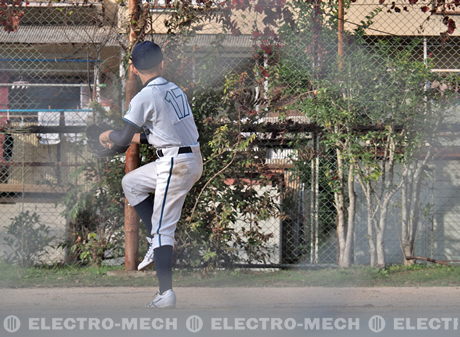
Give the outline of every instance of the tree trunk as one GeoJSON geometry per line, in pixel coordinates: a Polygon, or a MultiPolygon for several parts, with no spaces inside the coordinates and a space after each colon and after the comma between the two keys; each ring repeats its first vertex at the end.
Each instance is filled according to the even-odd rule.
{"type": "Polygon", "coordinates": [[[345,204],[343,174],[343,162],[342,153],[340,149],[336,149],[337,161],[337,179],[339,183],[339,187],[334,193],[335,204],[337,213],[337,229],[338,247],[338,265],[342,267],[344,264],[343,258],[345,250],[346,241],[345,234],[345,204]]]}
{"type": "Polygon", "coordinates": [[[413,246],[411,245],[409,225],[409,214],[411,207],[411,200],[407,197],[412,194],[410,193],[411,189],[410,183],[408,177],[408,172],[407,168],[403,174],[403,186],[401,196],[401,245],[402,251],[404,255],[404,265],[409,266],[415,263],[415,260],[409,260],[405,257],[413,256],[413,246]]]}
{"type": "Polygon", "coordinates": [[[369,263],[371,267],[377,267],[376,252],[375,238],[373,228],[373,221],[370,219],[368,219],[368,236],[369,251],[370,263],[369,263]]]}
{"type": "Polygon", "coordinates": [[[368,169],[363,169],[358,166],[359,171],[358,174],[358,180],[361,186],[364,195],[366,199],[367,223],[367,230],[369,250],[370,266],[376,267],[376,251],[374,229],[374,220],[376,212],[374,205],[373,198],[371,182],[367,180],[370,173],[368,169]]]}
{"type": "MultiPolygon", "coordinates": [[[[404,256],[404,257],[415,256],[415,240],[420,219],[420,203],[421,185],[423,174],[422,174],[432,153],[430,148],[422,161],[416,161],[413,163],[409,163],[404,173],[403,187],[402,192],[402,211],[401,246],[404,256]]],[[[405,258],[403,263],[406,265],[411,265],[415,263],[414,259],[409,260],[405,258]]]]}
{"type": "MultiPolygon", "coordinates": [[[[370,266],[372,267],[376,267],[376,250],[375,241],[374,228],[373,209],[372,201],[370,198],[370,194],[369,197],[367,201],[367,222],[368,240],[369,250],[370,262],[370,266]]],[[[369,188],[370,190],[370,185],[369,188]]]]}
{"type": "Polygon", "coordinates": [[[384,268],[385,266],[385,256],[384,243],[383,234],[384,234],[382,230],[378,230],[376,234],[376,249],[377,265],[375,265],[379,268],[384,268]]]}
{"type": "Polygon", "coordinates": [[[380,215],[378,223],[376,227],[376,244],[377,266],[379,268],[384,268],[386,264],[385,261],[384,238],[385,229],[386,221],[387,208],[389,203],[390,202],[386,201],[390,199],[385,199],[381,207],[380,211],[380,215]]]}
{"type": "Polygon", "coordinates": [[[347,186],[345,187],[344,175],[345,167],[342,150],[338,149],[336,150],[337,158],[337,179],[339,183],[339,187],[334,194],[337,213],[337,226],[338,248],[338,265],[341,267],[348,268],[352,263],[353,242],[354,220],[356,202],[356,198],[354,188],[354,164],[351,164],[348,171],[347,186]],[[348,197],[348,206],[346,203],[345,192],[345,188],[347,188],[348,197]]]}
{"type": "Polygon", "coordinates": [[[402,185],[402,181],[396,186],[393,185],[394,181],[394,176],[395,154],[396,148],[393,136],[393,129],[386,142],[385,153],[382,162],[382,172],[381,191],[379,201],[379,215],[378,222],[376,225],[376,243],[377,263],[377,267],[384,268],[386,264],[385,260],[384,237],[387,220],[388,209],[393,196],[402,185]]]}
{"type": "Polygon", "coordinates": [[[385,260],[384,241],[384,237],[387,220],[388,209],[391,201],[393,197],[397,190],[401,187],[402,183],[400,183],[397,187],[393,187],[390,191],[390,186],[387,186],[387,193],[385,193],[383,201],[380,206],[380,214],[377,226],[376,227],[377,230],[376,235],[377,261],[377,267],[382,268],[386,266],[385,260]]]}
{"type": "Polygon", "coordinates": [[[410,266],[415,264],[416,260],[414,259],[407,259],[407,257],[412,256],[411,254],[413,253],[414,249],[413,245],[409,245],[411,244],[409,243],[404,244],[403,242],[402,247],[403,253],[405,258],[404,259],[404,265],[406,266],[410,266]]]}
{"type": "Polygon", "coordinates": [[[344,249],[343,258],[343,263],[342,267],[350,267],[353,261],[352,255],[353,251],[353,237],[355,216],[356,200],[356,196],[354,186],[354,164],[352,163],[349,168],[348,175],[348,180],[347,184],[349,200],[348,206],[347,219],[347,226],[346,241],[344,249]]]}

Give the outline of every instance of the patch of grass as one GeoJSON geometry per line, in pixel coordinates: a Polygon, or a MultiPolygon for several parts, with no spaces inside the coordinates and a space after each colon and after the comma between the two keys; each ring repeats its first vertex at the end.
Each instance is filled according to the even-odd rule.
{"type": "Polygon", "coordinates": [[[89,267],[67,266],[50,266],[22,268],[5,264],[0,264],[0,268],[2,272],[0,276],[0,287],[50,287],[61,286],[65,287],[74,286],[107,286],[112,285],[106,273],[113,269],[121,269],[121,267],[89,267]]]}
{"type": "Polygon", "coordinates": [[[422,286],[460,286],[460,266],[425,265],[415,265],[407,267],[395,265],[387,268],[388,274],[386,285],[393,286],[399,285],[422,286]]]}
{"type": "MultiPolygon", "coordinates": [[[[396,265],[381,269],[357,266],[346,269],[294,270],[257,271],[247,270],[222,270],[207,272],[178,270],[174,272],[174,282],[176,286],[204,287],[301,287],[308,286],[341,287],[409,286],[460,286],[460,266],[416,265],[408,267],[396,265]]],[[[63,266],[50,266],[23,268],[6,264],[0,262],[0,287],[11,287],[15,288],[28,287],[77,287],[120,286],[150,287],[158,284],[153,272],[124,272],[123,267],[63,266]]]]}

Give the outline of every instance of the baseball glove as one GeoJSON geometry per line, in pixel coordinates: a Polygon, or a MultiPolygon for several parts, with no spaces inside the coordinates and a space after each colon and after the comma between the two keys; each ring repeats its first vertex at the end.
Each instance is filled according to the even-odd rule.
{"type": "Polygon", "coordinates": [[[113,128],[106,124],[101,125],[91,125],[86,128],[87,144],[90,152],[94,154],[98,157],[110,157],[126,152],[129,146],[121,146],[115,145],[110,149],[105,148],[100,144],[99,139],[100,134],[108,130],[112,130],[113,128]]]}

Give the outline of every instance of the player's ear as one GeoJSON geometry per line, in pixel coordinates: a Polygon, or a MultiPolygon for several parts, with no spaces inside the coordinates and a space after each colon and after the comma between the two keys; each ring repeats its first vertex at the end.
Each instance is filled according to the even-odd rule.
{"type": "Polygon", "coordinates": [[[139,73],[139,72],[136,67],[132,64],[130,64],[130,70],[134,75],[138,75],[139,73]]]}
{"type": "Polygon", "coordinates": [[[159,65],[159,69],[161,73],[164,69],[164,61],[163,59],[159,65]]]}

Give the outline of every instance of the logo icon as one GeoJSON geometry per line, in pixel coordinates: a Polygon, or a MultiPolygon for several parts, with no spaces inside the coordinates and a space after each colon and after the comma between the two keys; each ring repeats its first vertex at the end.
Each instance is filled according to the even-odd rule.
{"type": "Polygon", "coordinates": [[[379,333],[383,331],[385,328],[386,323],[384,318],[382,316],[378,315],[373,315],[369,320],[368,325],[370,330],[375,333],[379,333]]]}
{"type": "Polygon", "coordinates": [[[10,333],[14,333],[18,331],[20,328],[20,324],[21,326],[20,320],[17,316],[13,315],[10,315],[4,318],[3,326],[6,331],[10,333]]]}
{"type": "Polygon", "coordinates": [[[187,330],[193,333],[196,333],[202,330],[203,326],[203,322],[202,318],[196,315],[191,315],[193,316],[189,316],[186,321],[186,326],[187,330]]]}

